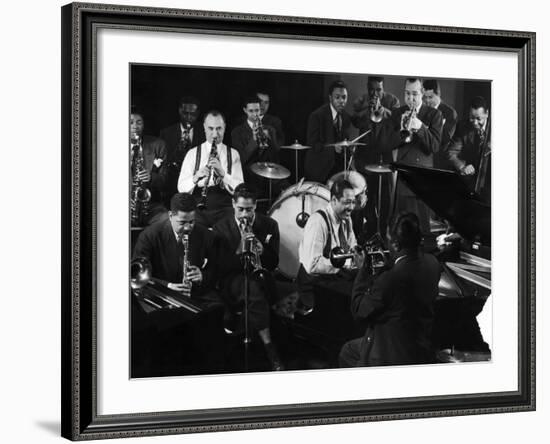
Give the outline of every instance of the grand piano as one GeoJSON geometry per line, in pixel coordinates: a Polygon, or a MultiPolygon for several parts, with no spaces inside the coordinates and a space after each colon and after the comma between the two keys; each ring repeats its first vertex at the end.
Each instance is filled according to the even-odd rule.
{"type": "MultiPolygon", "coordinates": [[[[443,270],[439,286],[439,296],[436,302],[436,316],[433,334],[434,345],[439,349],[439,359],[444,362],[490,360],[491,354],[489,345],[484,339],[477,320],[491,294],[491,204],[474,192],[458,174],[448,171],[406,165],[395,163],[392,167],[399,177],[412,191],[426,203],[442,222],[442,232],[434,232],[434,239],[439,234],[439,247],[436,253],[441,262],[443,270]]],[[[428,239],[427,248],[431,249],[436,245],[428,239]]]]}

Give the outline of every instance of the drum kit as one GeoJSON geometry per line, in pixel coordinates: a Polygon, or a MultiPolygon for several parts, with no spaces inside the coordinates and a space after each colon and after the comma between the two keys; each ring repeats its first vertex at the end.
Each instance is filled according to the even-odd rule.
{"type": "MultiPolygon", "coordinates": [[[[344,154],[344,169],[330,178],[326,185],[322,183],[298,180],[298,152],[312,148],[311,146],[303,145],[296,140],[293,144],[280,146],[284,149],[295,150],[295,171],[296,183],[283,191],[270,208],[268,215],[277,221],[280,233],[279,272],[290,280],[296,278],[300,264],[298,254],[299,245],[303,237],[303,230],[310,215],[320,209],[325,208],[330,201],[330,188],[335,181],[345,179],[351,183],[354,189],[356,198],[356,209],[362,209],[366,204],[367,183],[363,175],[352,169],[353,159],[356,147],[367,145],[357,141],[367,133],[350,141],[346,140],[325,145],[328,148],[334,148],[344,154]]],[[[279,180],[288,178],[291,174],[289,170],[283,166],[272,162],[255,162],[250,167],[251,171],[257,175],[269,180],[269,202],[272,203],[272,180],[279,180]]],[[[392,172],[390,165],[382,162],[374,164],[369,164],[364,167],[365,172],[379,175],[378,201],[377,206],[377,228],[380,233],[381,182],[383,174],[392,172]]]]}

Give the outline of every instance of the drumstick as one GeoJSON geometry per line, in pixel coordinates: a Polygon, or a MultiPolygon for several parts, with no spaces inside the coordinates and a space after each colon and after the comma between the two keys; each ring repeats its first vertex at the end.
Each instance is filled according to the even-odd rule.
{"type": "Polygon", "coordinates": [[[363,137],[367,135],[367,134],[371,132],[371,129],[368,130],[362,134],[361,134],[356,138],[349,142],[350,143],[354,143],[361,139],[363,137]]]}

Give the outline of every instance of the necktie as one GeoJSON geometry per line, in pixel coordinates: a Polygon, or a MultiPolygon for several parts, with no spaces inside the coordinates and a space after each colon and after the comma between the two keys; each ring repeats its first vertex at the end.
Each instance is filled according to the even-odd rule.
{"type": "Polygon", "coordinates": [[[347,252],[349,249],[349,245],[347,241],[346,233],[346,229],[347,221],[343,219],[340,224],[338,232],[340,246],[343,250],[347,252]]]}
{"type": "Polygon", "coordinates": [[[483,128],[481,128],[478,132],[479,142],[480,146],[483,146],[485,139],[485,132],[483,128]]]}
{"type": "Polygon", "coordinates": [[[337,140],[338,141],[340,141],[342,138],[342,133],[341,135],[342,127],[342,120],[340,112],[339,114],[338,112],[334,120],[334,127],[337,140]]]}

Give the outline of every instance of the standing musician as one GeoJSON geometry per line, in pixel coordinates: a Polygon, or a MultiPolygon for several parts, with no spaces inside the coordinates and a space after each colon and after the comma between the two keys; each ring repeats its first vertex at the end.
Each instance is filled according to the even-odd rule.
{"type": "Polygon", "coordinates": [[[307,151],[305,159],[305,175],[308,180],[325,183],[329,177],[340,171],[344,170],[344,156],[342,147],[328,147],[324,145],[342,141],[350,137],[351,116],[344,110],[348,99],[347,87],[345,83],[339,80],[331,83],[328,92],[328,102],[311,113],[308,120],[307,129],[307,145],[313,147],[307,151]]]}
{"type": "Polygon", "coordinates": [[[449,147],[448,153],[449,159],[455,170],[462,175],[474,191],[480,195],[487,203],[491,203],[491,131],[488,106],[486,101],[482,96],[477,96],[471,102],[469,108],[469,118],[461,123],[449,147]]]}
{"type": "Polygon", "coordinates": [[[177,192],[177,184],[182,164],[186,154],[192,147],[196,147],[205,141],[205,137],[204,130],[198,119],[200,111],[200,103],[197,98],[189,96],[183,96],[178,103],[179,122],[165,128],[160,131],[160,137],[165,141],[167,154],[167,173],[165,189],[166,200],[169,200],[173,194],[177,192]]]}
{"type": "Polygon", "coordinates": [[[254,256],[253,262],[255,270],[250,277],[248,291],[248,312],[251,329],[257,331],[265,349],[273,370],[284,370],[283,364],[271,340],[270,325],[270,307],[275,300],[275,287],[270,273],[277,267],[278,263],[280,235],[277,222],[271,218],[256,212],[256,194],[244,183],[236,187],[233,196],[233,214],[215,224],[214,231],[221,237],[220,248],[220,269],[222,293],[230,306],[240,306],[244,300],[245,273],[242,258],[247,242],[252,245],[254,256]]]}
{"type": "Polygon", "coordinates": [[[269,109],[270,105],[270,97],[268,93],[263,90],[258,90],[256,95],[260,101],[260,119],[264,125],[273,127],[275,130],[277,138],[277,142],[279,146],[284,144],[285,139],[282,122],[280,118],[272,114],[268,114],[269,109]]]}
{"type": "Polygon", "coordinates": [[[361,266],[363,261],[363,253],[354,251],[357,243],[352,224],[351,215],[356,203],[354,189],[350,182],[343,179],[336,180],[330,189],[331,199],[325,210],[319,210],[310,216],[304,228],[304,235],[299,247],[299,255],[300,267],[298,272],[297,281],[300,300],[301,312],[306,315],[313,309],[315,301],[313,291],[313,285],[320,285],[349,296],[351,292],[353,279],[356,271],[356,267],[361,266]],[[338,268],[333,265],[330,259],[331,250],[338,246],[345,252],[354,252],[354,257],[347,260],[343,268],[338,268]]]}
{"type": "Polygon", "coordinates": [[[394,257],[393,265],[384,269],[374,276],[368,266],[360,270],[353,287],[351,310],[355,319],[367,324],[367,328],[363,337],[347,342],[342,348],[339,359],[341,367],[419,364],[435,362],[435,355],[431,341],[432,326],[435,318],[434,309],[435,300],[438,294],[438,286],[441,270],[438,260],[430,254],[424,254],[421,250],[421,233],[417,216],[411,213],[404,213],[397,218],[391,230],[391,247],[394,257]]]}
{"type": "Polygon", "coordinates": [[[131,225],[136,226],[142,226],[150,224],[164,217],[167,209],[161,204],[161,191],[164,187],[166,156],[165,144],[163,140],[152,136],[143,135],[144,125],[143,113],[133,108],[130,115],[130,159],[132,187],[130,204],[131,210],[131,225]]]}
{"type": "MultiPolygon", "coordinates": [[[[391,153],[394,161],[405,164],[424,167],[433,167],[433,155],[439,149],[443,124],[441,112],[422,104],[423,90],[422,80],[418,78],[408,78],[405,82],[405,88],[404,95],[405,105],[394,111],[390,119],[384,119],[380,122],[375,123],[373,132],[369,134],[372,144],[382,147],[386,151],[391,153]]],[[[428,208],[403,182],[399,181],[396,185],[393,215],[406,211],[415,213],[418,217],[423,235],[430,235],[430,213],[428,208]]]]}
{"type": "Polygon", "coordinates": [[[248,183],[249,177],[248,167],[255,162],[262,161],[279,162],[279,152],[280,148],[278,143],[275,129],[271,126],[264,123],[260,117],[260,99],[256,96],[250,96],[245,99],[243,103],[243,111],[246,116],[246,121],[234,128],[231,133],[231,138],[233,147],[238,150],[245,175],[248,183]]]}
{"type": "Polygon", "coordinates": [[[440,111],[443,117],[443,124],[440,147],[438,152],[434,156],[434,167],[442,169],[451,169],[448,158],[448,147],[456,130],[457,120],[457,111],[441,99],[441,88],[437,79],[430,79],[423,82],[424,88],[423,100],[426,105],[440,111]]]}
{"type": "Polygon", "coordinates": [[[353,108],[352,123],[363,133],[372,127],[373,117],[387,118],[391,116],[393,110],[398,109],[400,105],[399,99],[391,93],[384,90],[384,77],[376,76],[368,76],[367,81],[367,93],[360,96],[353,103],[353,108]]]}
{"type": "Polygon", "coordinates": [[[145,257],[151,264],[153,281],[165,286],[170,289],[181,293],[200,303],[203,308],[222,303],[215,288],[217,251],[214,234],[206,228],[195,223],[196,203],[192,195],[185,193],[177,193],[171,198],[170,205],[169,218],[149,226],[138,237],[133,254],[133,258],[145,257]],[[187,275],[184,280],[185,239],[184,234],[188,236],[188,247],[187,256],[188,260],[187,275]]]}
{"type": "Polygon", "coordinates": [[[209,227],[213,226],[215,222],[231,212],[232,205],[231,196],[237,185],[243,182],[243,175],[239,153],[234,149],[229,147],[222,143],[226,126],[224,116],[218,111],[213,110],[207,113],[204,120],[204,129],[207,141],[196,147],[189,150],[184,160],[178,181],[178,191],[193,194],[197,200],[201,209],[197,213],[197,222],[209,227]]]}

